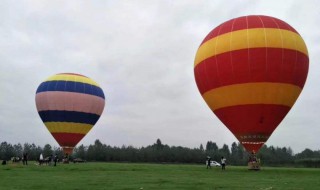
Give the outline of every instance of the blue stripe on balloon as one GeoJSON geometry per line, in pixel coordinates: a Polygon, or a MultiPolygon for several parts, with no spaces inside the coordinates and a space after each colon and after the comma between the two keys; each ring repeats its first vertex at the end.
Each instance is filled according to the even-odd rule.
{"type": "Polygon", "coordinates": [[[49,110],[47,111],[42,111],[38,112],[43,122],[68,122],[81,123],[95,125],[95,124],[98,120],[100,116],[96,114],[80,112],[70,111],[63,111],[53,110],[49,110]]]}
{"type": "Polygon", "coordinates": [[[104,93],[103,92],[101,88],[94,85],[89,84],[85,83],[70,81],[48,81],[40,84],[40,85],[38,88],[36,93],[44,92],[49,91],[53,91],[74,92],[88,94],[97,96],[102,98],[105,99],[104,93]]]}

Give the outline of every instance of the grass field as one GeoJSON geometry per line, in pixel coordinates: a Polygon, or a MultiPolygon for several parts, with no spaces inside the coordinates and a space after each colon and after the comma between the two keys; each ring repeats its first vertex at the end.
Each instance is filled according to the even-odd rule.
{"type": "Polygon", "coordinates": [[[20,164],[9,164],[5,166],[0,166],[0,190],[20,189],[27,190],[44,190],[49,189],[60,190],[93,190],[97,189],[120,190],[150,190],[195,190],[236,189],[281,190],[303,190],[320,189],[320,169],[290,168],[276,168],[266,167],[259,171],[248,171],[246,167],[237,167],[227,166],[226,171],[223,171],[219,168],[206,169],[204,165],[189,165],[157,164],[106,163],[102,163],[60,164],[56,167],[50,166],[39,166],[31,162],[27,167],[20,164]]]}

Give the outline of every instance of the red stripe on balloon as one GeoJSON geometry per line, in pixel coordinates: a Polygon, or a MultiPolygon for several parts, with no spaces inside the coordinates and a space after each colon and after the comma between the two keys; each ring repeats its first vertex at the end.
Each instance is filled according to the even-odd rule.
{"type": "Polygon", "coordinates": [[[275,129],[285,117],[289,111],[291,107],[280,105],[273,105],[257,104],[255,105],[243,105],[227,107],[218,109],[214,111],[217,116],[228,128],[238,139],[240,142],[240,136],[248,133],[253,134],[270,136],[275,129]]]}
{"type": "Polygon", "coordinates": [[[223,23],[210,32],[206,37],[201,44],[202,44],[211,39],[215,37],[229,32],[246,29],[261,28],[274,28],[288,30],[293,32],[298,33],[297,31],[288,24],[283,21],[282,20],[271,17],[265,16],[260,16],[252,15],[250,16],[246,16],[233,19],[230,20],[223,23]]]}
{"type": "Polygon", "coordinates": [[[84,134],[70,133],[51,133],[52,135],[61,147],[65,146],[70,147],[75,147],[85,135],[84,134]]]}
{"type": "Polygon", "coordinates": [[[290,107],[279,105],[261,105],[245,105],[228,107],[219,109],[214,111],[218,118],[221,120],[243,145],[247,151],[253,151],[257,152],[261,147],[268,139],[276,128],[281,122],[289,111],[290,107]],[[248,140],[242,137],[252,137],[248,140]],[[254,136],[260,138],[251,138],[254,136]]]}
{"type": "Polygon", "coordinates": [[[200,93],[203,94],[212,89],[228,85],[253,82],[268,82],[287,83],[299,86],[299,87],[303,88],[308,72],[308,63],[309,61],[308,56],[298,51],[278,48],[253,48],[249,49],[245,49],[228,52],[206,59],[195,67],[195,77],[200,93]]]}

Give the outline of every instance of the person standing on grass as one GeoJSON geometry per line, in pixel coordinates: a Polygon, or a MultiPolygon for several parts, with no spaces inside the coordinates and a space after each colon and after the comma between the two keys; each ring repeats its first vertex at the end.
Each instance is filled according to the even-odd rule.
{"type": "Polygon", "coordinates": [[[207,170],[210,166],[211,169],[211,157],[209,156],[207,156],[207,170]]]}
{"type": "Polygon", "coordinates": [[[222,155],[221,160],[222,170],[225,170],[226,160],[222,155]]]}
{"type": "Polygon", "coordinates": [[[28,153],[24,153],[23,156],[23,165],[28,165],[27,160],[28,162],[28,153]]]}
{"type": "Polygon", "coordinates": [[[39,165],[42,165],[43,161],[43,154],[41,152],[39,159],[39,165]]]}
{"type": "Polygon", "coordinates": [[[54,157],[54,165],[55,167],[58,160],[58,157],[57,152],[54,157]]]}

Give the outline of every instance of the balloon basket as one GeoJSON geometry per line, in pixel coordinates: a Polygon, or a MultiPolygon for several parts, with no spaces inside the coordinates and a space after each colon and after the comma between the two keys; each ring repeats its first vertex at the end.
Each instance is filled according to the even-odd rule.
{"type": "Polygon", "coordinates": [[[248,170],[249,170],[259,171],[261,169],[260,164],[261,163],[255,162],[248,162],[248,170]]]}

